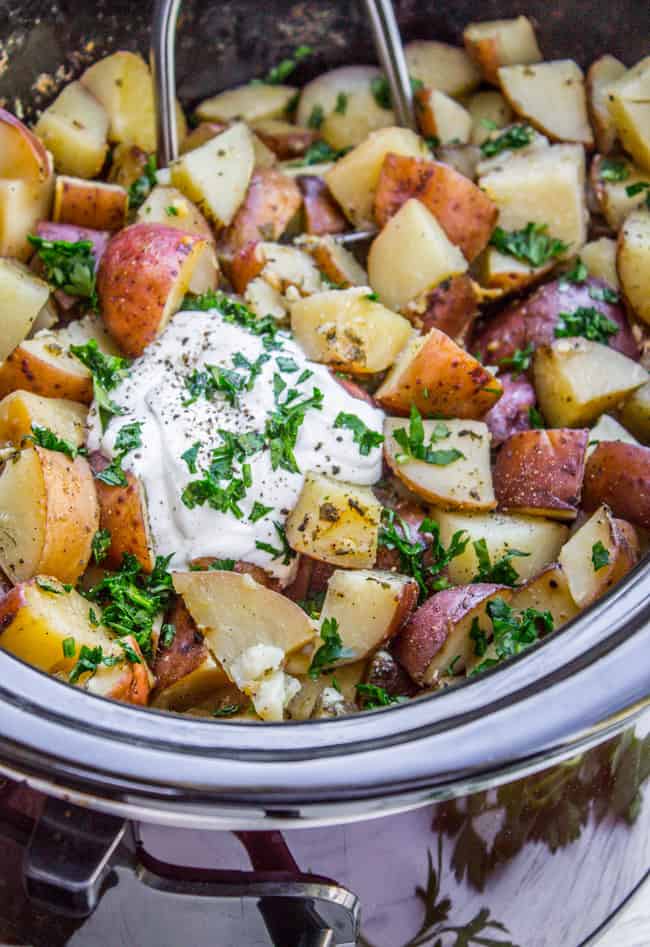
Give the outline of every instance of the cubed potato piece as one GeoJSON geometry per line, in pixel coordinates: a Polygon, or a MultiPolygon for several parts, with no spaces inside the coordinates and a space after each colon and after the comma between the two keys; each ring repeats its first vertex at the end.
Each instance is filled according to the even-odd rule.
{"type": "Polygon", "coordinates": [[[0,340],[0,360],[4,360],[28,335],[37,317],[49,298],[50,292],[48,284],[39,278],[26,266],[14,260],[0,258],[0,311],[2,315],[2,334],[0,340]]]}
{"type": "Polygon", "coordinates": [[[650,210],[639,210],[629,215],[623,224],[619,237],[617,255],[617,270],[623,294],[627,304],[638,318],[650,325],[650,210]]]}
{"type": "Polygon", "coordinates": [[[628,188],[647,183],[649,174],[624,159],[607,159],[598,154],[592,162],[590,172],[590,181],[600,209],[610,227],[618,232],[628,216],[637,209],[643,209],[646,205],[646,191],[642,187],[638,193],[628,194],[628,188]],[[622,181],[606,179],[608,163],[620,167],[626,176],[622,181]]]}
{"type": "Polygon", "coordinates": [[[588,120],[586,94],[582,69],[572,60],[558,60],[532,65],[503,66],[498,69],[498,78],[503,93],[515,112],[553,140],[563,142],[575,142],[591,148],[594,143],[593,134],[588,120]]]}
{"type": "Polygon", "coordinates": [[[103,566],[112,569],[119,569],[126,553],[134,556],[138,561],[145,572],[151,572],[155,563],[153,544],[150,532],[145,492],[141,481],[130,472],[126,472],[127,486],[110,486],[99,480],[95,480],[100,517],[100,528],[109,532],[111,540],[103,566]]]}
{"type": "Polygon", "coordinates": [[[248,281],[258,275],[280,294],[287,294],[294,300],[301,296],[305,297],[322,292],[326,285],[312,257],[301,248],[268,242],[249,246],[253,249],[243,248],[241,261],[234,266],[231,278],[235,287],[240,289],[242,285],[248,285],[248,281]],[[251,258],[245,261],[247,255],[251,258]]]}
{"type": "Polygon", "coordinates": [[[471,144],[478,146],[482,145],[490,136],[493,130],[505,128],[512,122],[513,113],[506,99],[497,90],[488,90],[478,92],[472,96],[467,105],[467,109],[472,120],[470,139],[471,144]]]}
{"type": "Polygon", "coordinates": [[[332,290],[316,294],[296,302],[291,307],[291,323],[294,336],[308,358],[358,373],[371,374],[382,371],[391,366],[409,339],[413,331],[409,322],[376,301],[368,287],[353,287],[345,290],[332,290]]]}
{"type": "MultiPolygon", "coordinates": [[[[531,133],[529,142],[521,147],[506,149],[493,156],[484,156],[479,148],[479,159],[476,169],[476,176],[481,177],[494,170],[501,169],[504,164],[514,157],[518,158],[529,157],[539,152],[548,150],[551,146],[547,137],[523,123],[524,127],[528,128],[531,133]]],[[[498,137],[501,133],[490,131],[490,137],[498,137]]],[[[513,121],[510,127],[517,125],[521,127],[522,123],[513,121]]]]}
{"type": "Polygon", "coordinates": [[[387,418],[384,425],[385,444],[384,455],[387,463],[398,478],[417,495],[441,507],[465,510],[492,510],[496,505],[490,462],[490,437],[488,427],[480,421],[452,420],[444,422],[430,420],[422,422],[424,430],[424,447],[430,447],[438,462],[427,462],[405,454],[395,435],[398,430],[409,434],[404,419],[387,418]]]}
{"type": "Polygon", "coordinates": [[[280,159],[289,160],[301,157],[320,136],[318,132],[311,129],[302,127],[281,119],[264,119],[253,123],[252,129],[257,137],[280,159]]]}
{"type": "Polygon", "coordinates": [[[647,372],[636,362],[606,346],[580,337],[555,341],[550,347],[537,348],[533,360],[534,382],[540,409],[547,422],[554,427],[575,427],[592,424],[602,414],[612,409],[630,393],[647,381],[647,372]]]}
{"type": "Polygon", "coordinates": [[[126,657],[124,650],[103,626],[93,625],[90,614],[91,604],[74,590],[67,590],[55,579],[49,576],[40,576],[11,590],[0,603],[0,648],[41,670],[66,680],[77,661],[82,646],[92,649],[100,646],[104,657],[116,658],[119,662],[113,667],[99,666],[94,675],[82,674],[77,685],[95,694],[139,705],[147,705],[152,682],[151,675],[135,639],[131,635],[124,639],[139,658],[141,663],[131,663],[126,657]],[[63,643],[70,639],[74,641],[74,653],[70,656],[64,655],[63,643]]]}
{"type": "Polygon", "coordinates": [[[565,429],[551,430],[536,429],[513,434],[503,445],[498,453],[494,470],[494,480],[496,496],[502,509],[526,514],[544,516],[562,520],[572,520],[577,515],[585,469],[585,460],[589,431],[565,429]]]}
{"type": "Polygon", "coordinates": [[[334,200],[325,183],[320,177],[307,174],[301,174],[296,178],[303,196],[304,229],[307,234],[317,236],[342,233],[348,229],[348,222],[337,204],[334,200]]]}
{"type": "Polygon", "coordinates": [[[104,164],[108,148],[107,139],[109,117],[101,103],[80,82],[76,81],[65,86],[57,98],[42,114],[35,126],[34,131],[53,155],[56,168],[61,173],[87,179],[98,176],[104,164]]]}
{"type": "Polygon", "coordinates": [[[196,206],[183,195],[178,188],[158,186],[154,187],[145,201],[138,210],[136,216],[136,221],[140,223],[157,223],[172,228],[199,235],[211,242],[215,243],[212,229],[206,219],[196,206]]]}
{"type": "Polygon", "coordinates": [[[480,149],[474,145],[471,144],[462,146],[453,145],[445,146],[436,149],[436,153],[439,160],[469,179],[471,181],[476,181],[477,177],[477,170],[481,155],[480,149]]]}
{"type": "Polygon", "coordinates": [[[642,60],[629,70],[619,79],[609,84],[607,93],[609,112],[624,149],[628,152],[639,166],[650,172],[650,56],[642,60]]]}
{"type": "Polygon", "coordinates": [[[223,122],[199,122],[199,124],[190,131],[184,139],[180,148],[180,153],[182,154],[195,149],[223,132],[227,129],[228,124],[223,122]]]}
{"type": "Polygon", "coordinates": [[[398,663],[395,658],[388,650],[381,649],[375,653],[367,664],[364,683],[381,687],[392,697],[411,697],[418,693],[418,688],[409,676],[398,663]]]}
{"type": "Polygon", "coordinates": [[[615,240],[606,237],[602,237],[584,244],[580,251],[580,256],[590,275],[603,280],[616,290],[620,289],[616,265],[617,246],[615,240]]]}
{"type": "Polygon", "coordinates": [[[513,590],[512,607],[519,612],[532,608],[540,612],[549,611],[553,619],[554,630],[557,630],[578,615],[579,609],[572,597],[566,574],[560,564],[556,562],[549,565],[538,574],[534,576],[524,585],[513,590]]]}
{"type": "Polygon", "coordinates": [[[55,222],[99,230],[117,231],[126,224],[129,202],[127,190],[119,185],[87,180],[63,175],[59,175],[56,181],[53,216],[55,222]]]}
{"type": "Polygon", "coordinates": [[[540,62],[543,58],[538,45],[533,25],[527,17],[519,16],[515,18],[470,23],[465,29],[463,35],[466,50],[471,58],[479,67],[485,80],[495,85],[499,84],[498,70],[501,66],[524,65],[540,62]]]}
{"type": "Polygon", "coordinates": [[[425,142],[417,135],[408,129],[389,127],[372,133],[360,144],[336,163],[323,177],[331,193],[353,225],[361,229],[374,226],[373,211],[375,195],[385,157],[388,153],[424,158],[430,157],[430,153],[425,142]]]}
{"type": "Polygon", "coordinates": [[[83,405],[65,399],[45,398],[27,391],[19,391],[10,393],[0,401],[0,441],[20,448],[27,437],[32,436],[32,427],[37,426],[46,428],[74,447],[79,447],[84,443],[87,408],[83,405]]]}
{"type": "Polygon", "coordinates": [[[22,123],[15,115],[0,107],[0,178],[27,181],[31,183],[39,183],[44,181],[51,175],[51,159],[39,138],[22,123]]]}
{"type": "Polygon", "coordinates": [[[134,145],[126,143],[116,145],[112,150],[108,182],[119,185],[128,190],[133,183],[144,174],[145,169],[149,156],[146,152],[134,145]]]}
{"type": "Polygon", "coordinates": [[[254,171],[244,200],[223,238],[222,253],[233,253],[245,247],[248,243],[262,240],[273,241],[278,240],[288,229],[299,213],[302,205],[302,195],[296,181],[273,168],[258,169],[254,171]]]}
{"type": "Polygon", "coordinates": [[[316,679],[301,677],[301,689],[292,700],[287,709],[287,715],[292,720],[307,720],[321,715],[323,700],[323,695],[330,696],[332,691],[337,695],[344,706],[354,707],[357,694],[356,687],[364,678],[367,661],[363,660],[339,667],[332,673],[319,675],[316,679]]]}
{"type": "Polygon", "coordinates": [[[580,608],[584,608],[606,593],[635,565],[638,558],[638,543],[630,542],[626,533],[621,530],[608,507],[603,504],[564,546],[559,557],[559,561],[567,577],[572,597],[580,608]]]}
{"type": "Polygon", "coordinates": [[[530,222],[547,225],[549,233],[569,245],[574,255],[585,242],[587,235],[587,212],[585,198],[585,165],[583,148],[573,145],[559,145],[510,158],[479,179],[479,185],[499,209],[499,225],[507,231],[522,229],[530,222]]]}
{"type": "Polygon", "coordinates": [[[33,248],[27,238],[30,233],[34,233],[38,222],[49,216],[54,186],[54,177],[53,173],[43,182],[33,182],[26,180],[0,180],[0,255],[24,261],[28,260],[33,253],[33,248]]]}
{"type": "Polygon", "coordinates": [[[381,506],[369,488],[346,483],[314,472],[308,472],[298,501],[286,521],[286,534],[289,543],[294,550],[343,568],[373,568],[376,559],[381,506]]]}
{"type": "Polygon", "coordinates": [[[89,562],[92,540],[99,526],[99,511],[92,473],[86,459],[79,457],[73,460],[61,453],[34,447],[23,450],[5,465],[0,476],[0,517],[2,524],[0,535],[0,567],[15,582],[21,582],[41,573],[55,576],[64,582],[75,583],[89,562]]]}
{"type": "Polygon", "coordinates": [[[493,447],[499,446],[513,434],[530,429],[531,425],[531,410],[536,406],[536,397],[534,389],[526,377],[522,374],[515,377],[510,374],[503,374],[499,376],[503,389],[503,395],[486,416],[484,420],[490,431],[493,447]]]}
{"type": "MultiPolygon", "coordinates": [[[[624,443],[639,445],[639,442],[617,420],[606,414],[600,417],[595,425],[590,432],[587,453],[588,458],[601,442],[620,441],[624,443]]],[[[636,391],[642,392],[646,386],[644,386],[636,391]]],[[[629,399],[632,399],[637,392],[633,392],[629,399]]]]}
{"type": "Polygon", "coordinates": [[[434,88],[423,88],[416,93],[416,104],[418,124],[423,135],[435,138],[443,145],[464,145],[469,143],[472,127],[472,117],[466,109],[452,98],[439,90],[434,88]]]}
{"type": "MultiPolygon", "coordinates": [[[[619,417],[623,425],[645,444],[650,443],[650,382],[648,382],[627,396],[619,412],[619,417]]],[[[629,442],[635,442],[628,433],[629,442]]],[[[595,435],[595,428],[592,434],[592,440],[595,435]]],[[[626,440],[621,437],[616,439],[626,440]]]]}
{"type": "Polygon", "coordinates": [[[277,84],[253,84],[249,83],[220,93],[200,103],[196,109],[196,116],[203,122],[229,122],[235,120],[240,120],[250,123],[268,119],[279,119],[285,117],[289,106],[297,91],[295,87],[277,84]]]}
{"type": "Polygon", "coordinates": [[[607,154],[613,149],[617,138],[617,132],[609,110],[607,93],[610,85],[622,77],[626,71],[626,67],[621,61],[610,55],[606,54],[594,61],[588,70],[586,82],[588,111],[595,137],[597,147],[600,152],[607,154]]]}
{"type": "Polygon", "coordinates": [[[408,416],[413,404],[423,416],[481,419],[501,396],[503,389],[499,380],[443,332],[434,328],[426,335],[413,338],[399,356],[393,368],[375,394],[376,399],[382,407],[394,414],[408,416]]]}
{"type": "Polygon", "coordinates": [[[318,130],[321,137],[336,150],[359,146],[372,132],[395,125],[395,116],[392,108],[383,108],[373,93],[373,82],[380,82],[383,74],[376,67],[364,66],[344,66],[319,75],[302,89],[296,116],[299,125],[308,126],[315,116],[322,117],[318,130]]]}
{"type": "Polygon", "coordinates": [[[440,676],[446,672],[458,674],[471,662],[474,651],[474,644],[470,633],[475,620],[483,627],[490,624],[486,614],[487,604],[497,597],[509,602],[513,591],[498,585],[479,583],[460,588],[447,589],[432,596],[416,611],[399,635],[393,649],[394,654],[416,683],[423,685],[430,685],[437,682],[440,676]]]}
{"type": "Polygon", "coordinates": [[[496,295],[488,296],[488,300],[519,292],[538,284],[553,268],[553,262],[537,267],[532,266],[509,255],[502,254],[493,247],[488,247],[477,261],[477,270],[481,286],[487,293],[496,295]]]}
{"type": "Polygon", "coordinates": [[[353,254],[330,236],[306,238],[301,245],[313,258],[317,266],[329,282],[340,288],[349,288],[355,286],[368,286],[368,277],[364,269],[357,261],[353,254]]]}
{"type": "Polygon", "coordinates": [[[492,565],[496,563],[513,549],[528,555],[510,559],[510,564],[522,581],[528,580],[556,560],[562,546],[568,536],[568,527],[560,523],[533,516],[506,514],[501,512],[479,513],[470,513],[436,510],[433,515],[440,527],[440,540],[446,548],[450,545],[454,534],[459,531],[465,532],[470,540],[462,553],[454,558],[447,567],[448,578],[453,584],[462,585],[471,583],[479,571],[479,563],[473,543],[484,539],[492,565]]]}
{"type": "Polygon", "coordinates": [[[276,321],[284,323],[289,319],[289,303],[282,294],[262,278],[258,277],[249,282],[244,293],[244,300],[249,308],[261,319],[270,314],[276,321]]]}
{"type": "Polygon", "coordinates": [[[462,96],[474,90],[480,83],[480,73],[463,48],[437,41],[419,40],[407,44],[405,51],[408,68],[411,77],[421,82],[427,87],[437,89],[450,96],[462,96]]]}
{"type": "Polygon", "coordinates": [[[244,124],[238,123],[200,147],[184,155],[171,165],[171,183],[196,204],[201,212],[218,226],[230,225],[245,198],[255,163],[254,147],[251,132],[244,124]]]}
{"type": "Polygon", "coordinates": [[[583,507],[591,512],[603,504],[609,506],[615,516],[646,529],[650,529],[650,448],[615,442],[601,442],[588,460],[584,480],[583,507]]]}
{"type": "Polygon", "coordinates": [[[405,308],[404,313],[414,326],[425,334],[432,328],[436,328],[444,332],[460,344],[464,341],[478,311],[479,298],[476,284],[467,273],[445,281],[433,290],[416,299],[405,308]]]}
{"type": "Polygon", "coordinates": [[[434,216],[419,200],[413,198],[406,202],[373,242],[368,259],[368,275],[372,287],[390,308],[399,310],[420,295],[434,288],[445,280],[463,273],[467,270],[467,261],[459,249],[451,242],[434,216]]]}
{"type": "Polygon", "coordinates": [[[335,620],[344,648],[353,653],[349,656],[336,661],[335,665],[352,663],[370,655],[390,638],[397,634],[417,604],[419,590],[416,582],[409,577],[379,570],[336,570],[329,581],[320,618],[321,625],[326,621],[335,620]]]}

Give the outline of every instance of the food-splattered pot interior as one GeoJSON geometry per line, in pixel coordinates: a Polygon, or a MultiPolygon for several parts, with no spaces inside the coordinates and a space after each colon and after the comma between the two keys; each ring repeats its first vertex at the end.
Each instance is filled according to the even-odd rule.
{"type": "Polygon", "coordinates": [[[0,647],[73,685],[116,699],[224,720],[304,720],[387,706],[483,673],[564,626],[626,575],[646,548],[650,514],[650,388],[644,363],[646,322],[650,322],[650,58],[630,68],[604,55],[584,74],[573,60],[544,61],[528,19],[468,24],[462,48],[423,39],[407,48],[421,134],[396,127],[386,81],[375,68],[352,65],[321,75],[300,90],[291,85],[292,71],[312,52],[304,46],[254,83],[217,94],[180,119],[183,154],[169,169],[156,171],[151,76],[143,58],[121,51],[98,62],[65,87],[30,130],[7,111],[0,112],[0,441],[0,564],[7,581],[0,607],[0,647]],[[368,253],[354,255],[336,239],[354,228],[373,231],[368,253]]]}

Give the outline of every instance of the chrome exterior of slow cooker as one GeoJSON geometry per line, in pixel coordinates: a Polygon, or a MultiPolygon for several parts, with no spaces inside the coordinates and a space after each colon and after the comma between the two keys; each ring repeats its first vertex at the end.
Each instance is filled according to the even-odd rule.
{"type": "MultiPolygon", "coordinates": [[[[650,804],[643,805],[643,784],[650,773],[650,563],[644,562],[617,588],[568,628],[502,670],[441,694],[388,710],[330,721],[272,725],[221,723],[161,714],[86,696],[0,652],[0,766],[10,798],[24,782],[49,795],[121,817],[167,826],[166,834],[184,828],[230,831],[288,829],[287,841],[302,869],[331,877],[361,894],[368,925],[360,944],[393,947],[409,944],[453,945],[450,925],[488,909],[477,928],[485,937],[493,920],[506,925],[495,943],[523,947],[572,947],[584,941],[634,889],[650,867],[650,804]],[[418,935],[423,909],[417,886],[424,888],[428,927],[418,935]],[[485,820],[495,823],[484,838],[485,820]]],[[[205,2],[185,3],[178,37],[179,93],[185,104],[258,74],[303,42],[314,47],[315,56],[300,67],[299,82],[334,64],[374,60],[361,2],[205,2]]],[[[0,100],[28,117],[90,61],[118,48],[148,50],[150,5],[103,0],[56,2],[3,0],[0,4],[0,100]]],[[[459,41],[463,25],[470,19],[527,14],[534,18],[545,55],[577,58],[584,67],[600,53],[611,52],[630,64],[648,52],[649,16],[634,0],[625,0],[606,12],[597,0],[565,3],[458,0],[446,5],[405,0],[395,4],[404,36],[459,41]]],[[[53,946],[67,939],[45,940],[28,924],[25,942],[53,946]]],[[[10,938],[2,926],[3,898],[0,892],[0,940],[10,938]]],[[[3,828],[0,785],[0,841],[3,828]]]]}

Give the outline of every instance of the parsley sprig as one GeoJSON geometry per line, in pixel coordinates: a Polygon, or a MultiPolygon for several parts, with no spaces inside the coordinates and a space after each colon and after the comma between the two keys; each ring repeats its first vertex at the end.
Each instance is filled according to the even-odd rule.
{"type": "Polygon", "coordinates": [[[96,479],[110,486],[120,486],[124,487],[128,485],[126,475],[122,467],[122,462],[128,453],[142,446],[141,434],[142,422],[133,422],[122,427],[116,436],[114,448],[115,454],[110,464],[101,471],[96,474],[96,479]]]}
{"type": "Polygon", "coordinates": [[[507,231],[498,226],[494,230],[490,242],[498,251],[535,267],[541,266],[563,254],[569,247],[562,241],[549,235],[547,225],[529,222],[523,229],[512,231],[507,231]]]}
{"type": "Polygon", "coordinates": [[[313,50],[311,46],[305,45],[300,45],[295,50],[292,56],[281,60],[278,64],[271,68],[264,79],[260,80],[254,80],[255,83],[260,83],[274,85],[283,84],[296,69],[299,63],[313,54],[313,50]]]}
{"type": "Polygon", "coordinates": [[[437,591],[449,586],[449,582],[439,576],[452,560],[463,553],[469,541],[469,537],[463,530],[455,531],[446,550],[440,539],[440,528],[438,523],[428,518],[423,519],[418,528],[420,535],[432,537],[430,543],[412,539],[409,528],[402,518],[393,511],[383,508],[378,541],[380,545],[390,550],[396,550],[399,555],[401,572],[414,578],[420,589],[420,601],[429,594],[429,589],[437,591]]]}
{"type": "Polygon", "coordinates": [[[412,403],[408,428],[398,428],[392,431],[392,436],[402,450],[396,457],[397,463],[402,464],[415,459],[431,465],[446,466],[466,456],[456,448],[443,449],[437,449],[433,446],[450,437],[451,431],[445,423],[440,421],[436,423],[430,435],[428,443],[425,443],[425,430],[421,415],[416,406],[412,403]]]}
{"type": "Polygon", "coordinates": [[[533,344],[529,343],[523,350],[517,348],[511,356],[501,359],[498,364],[500,368],[509,369],[514,380],[524,372],[526,372],[530,367],[534,350],[533,344]]]}
{"type": "Polygon", "coordinates": [[[401,703],[408,702],[408,698],[401,696],[394,696],[388,693],[386,689],[380,686],[372,684],[357,684],[356,689],[362,708],[366,710],[379,708],[401,703]]]}
{"type": "Polygon", "coordinates": [[[260,337],[264,346],[268,350],[280,348],[282,344],[278,338],[278,327],[273,317],[269,316],[259,318],[242,303],[236,301],[223,292],[210,290],[201,295],[188,294],[183,301],[182,308],[191,311],[207,311],[216,310],[227,323],[236,325],[260,337]]]}
{"type": "Polygon", "coordinates": [[[97,404],[102,430],[106,429],[107,424],[112,416],[124,414],[124,410],[110,399],[109,393],[119,385],[126,375],[130,364],[128,360],[118,356],[104,354],[100,349],[96,340],[92,339],[82,345],[70,345],[70,353],[80,360],[91,373],[93,378],[94,398],[97,404]]]}
{"type": "Polygon", "coordinates": [[[334,149],[326,142],[322,140],[318,140],[308,147],[302,157],[298,160],[291,162],[290,167],[301,167],[324,163],[333,162],[344,156],[351,149],[347,148],[339,150],[334,149]]]}
{"type": "Polygon", "coordinates": [[[53,451],[63,453],[73,461],[78,455],[84,456],[88,453],[84,447],[77,447],[62,439],[48,428],[34,424],[31,425],[32,434],[27,436],[25,440],[30,441],[35,445],[53,451]]]}
{"type": "MultiPolygon", "coordinates": [[[[280,522],[274,521],[273,525],[281,543],[281,548],[274,547],[272,544],[261,541],[256,541],[256,549],[267,552],[272,556],[273,560],[280,559],[284,565],[288,565],[296,555],[288,542],[285,530],[280,522]]],[[[268,511],[271,508],[263,508],[268,511]]]]}
{"type": "Polygon", "coordinates": [[[572,312],[559,312],[558,322],[555,327],[554,332],[556,338],[573,337],[581,336],[589,340],[607,345],[610,337],[617,334],[619,330],[619,326],[600,311],[593,307],[579,307],[572,312]]]}
{"type": "Polygon", "coordinates": [[[495,666],[510,657],[519,654],[537,641],[541,635],[548,634],[554,630],[553,617],[549,611],[541,612],[533,608],[528,608],[518,614],[501,598],[496,598],[487,604],[487,613],[491,620],[494,634],[493,641],[496,657],[488,658],[475,667],[471,673],[475,675],[495,666]]]}
{"type": "Polygon", "coordinates": [[[646,181],[640,181],[625,187],[627,197],[633,197],[645,192],[645,204],[646,208],[650,209],[650,182],[646,181]]]}
{"type": "Polygon", "coordinates": [[[50,240],[30,234],[27,239],[35,249],[44,267],[47,280],[53,287],[69,295],[89,300],[90,307],[96,311],[100,307],[96,289],[96,277],[95,273],[96,261],[92,241],[86,240],[73,242],[64,240],[50,240]]]}
{"type": "Polygon", "coordinates": [[[364,456],[367,456],[373,448],[380,446],[384,441],[383,435],[367,427],[363,421],[356,415],[350,413],[340,412],[335,419],[334,426],[335,429],[346,428],[352,432],[354,443],[358,444],[359,448],[359,453],[364,456]]]}
{"type": "Polygon", "coordinates": [[[479,572],[472,578],[472,583],[477,582],[493,583],[511,586],[515,586],[519,581],[519,575],[512,565],[511,559],[521,557],[528,557],[530,554],[512,548],[492,564],[486,540],[483,538],[472,543],[479,566],[479,572]]]}
{"type": "Polygon", "coordinates": [[[101,528],[94,535],[91,545],[91,549],[93,557],[95,563],[99,565],[106,557],[110,548],[112,539],[109,529],[101,528]]]}
{"type": "Polygon", "coordinates": [[[320,634],[323,643],[315,653],[308,672],[310,677],[315,680],[322,674],[328,672],[337,661],[355,657],[354,653],[351,649],[343,647],[343,643],[340,635],[338,622],[336,618],[326,618],[321,625],[320,634]]]}
{"type": "Polygon", "coordinates": [[[294,452],[299,430],[304,420],[307,411],[311,409],[322,410],[323,394],[318,388],[313,388],[311,396],[300,401],[296,401],[300,394],[297,389],[289,389],[281,402],[280,395],[284,393],[287,385],[277,372],[274,376],[274,387],[276,402],[276,407],[267,420],[265,428],[265,438],[271,453],[271,462],[273,470],[280,468],[296,473],[300,473],[294,452]]]}

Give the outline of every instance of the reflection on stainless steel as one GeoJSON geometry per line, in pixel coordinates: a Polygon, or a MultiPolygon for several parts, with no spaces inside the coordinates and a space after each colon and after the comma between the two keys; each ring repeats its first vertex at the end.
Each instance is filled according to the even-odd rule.
{"type": "Polygon", "coordinates": [[[417,131],[411,84],[398,25],[391,0],[364,0],[364,5],[367,12],[379,61],[387,78],[392,105],[398,124],[417,131]]]}
{"type": "Polygon", "coordinates": [[[178,127],[175,104],[176,100],[176,63],[175,54],[176,28],[181,4],[181,0],[156,0],[152,24],[151,41],[151,63],[154,81],[154,103],[156,118],[157,150],[158,168],[165,168],[178,157],[179,151],[178,127]]]}

